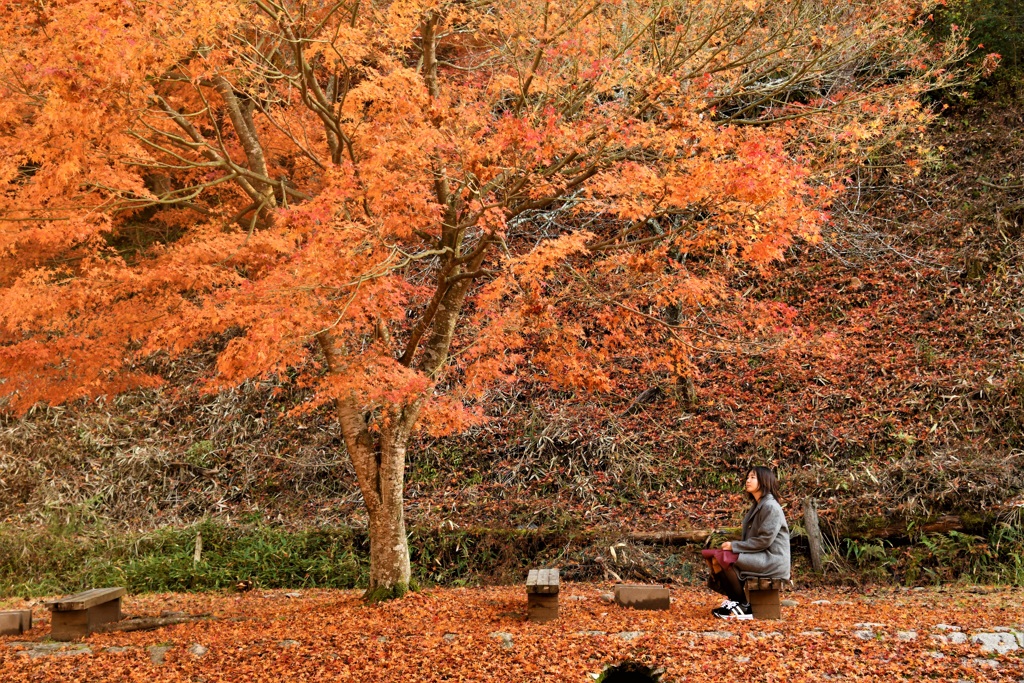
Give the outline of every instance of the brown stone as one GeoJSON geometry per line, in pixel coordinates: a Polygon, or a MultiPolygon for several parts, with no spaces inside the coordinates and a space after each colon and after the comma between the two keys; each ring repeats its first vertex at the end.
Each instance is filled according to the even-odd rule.
{"type": "Polygon", "coordinates": [[[626,584],[617,584],[614,590],[615,602],[621,606],[644,610],[668,610],[670,606],[670,599],[669,590],[663,586],[626,584]]]}

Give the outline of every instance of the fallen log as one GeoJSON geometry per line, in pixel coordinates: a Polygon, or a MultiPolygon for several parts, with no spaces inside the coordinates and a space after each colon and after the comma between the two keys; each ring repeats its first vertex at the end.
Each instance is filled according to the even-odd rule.
{"type": "Polygon", "coordinates": [[[739,539],[741,535],[741,529],[737,527],[731,527],[722,529],[704,530],[667,531],[657,532],[636,532],[628,535],[628,540],[637,543],[644,543],[674,545],[679,545],[691,543],[705,543],[713,534],[729,540],[739,539]]]}
{"type": "Polygon", "coordinates": [[[911,537],[921,533],[947,533],[951,531],[965,531],[966,525],[961,517],[953,515],[946,515],[930,522],[923,523],[905,522],[893,524],[882,527],[864,529],[848,528],[843,536],[851,539],[864,540],[911,537]]]}
{"type": "Polygon", "coordinates": [[[136,631],[153,630],[176,624],[189,623],[211,619],[210,613],[205,614],[163,617],[135,617],[116,622],[112,622],[100,625],[92,629],[92,633],[131,632],[136,631]]]}
{"type": "MultiPolygon", "coordinates": [[[[922,533],[947,533],[951,531],[963,531],[968,527],[961,517],[953,515],[947,515],[926,523],[910,522],[897,523],[881,527],[863,529],[857,528],[855,524],[849,526],[838,538],[848,538],[858,540],[865,540],[912,537],[922,533]]],[[[740,539],[741,529],[736,527],[708,530],[698,530],[643,532],[635,532],[627,535],[627,539],[636,543],[679,545],[695,543],[705,543],[713,534],[727,540],[740,539]]],[[[816,510],[813,514],[813,521],[817,521],[816,510]]],[[[818,532],[819,538],[823,536],[819,527],[818,532]]]]}

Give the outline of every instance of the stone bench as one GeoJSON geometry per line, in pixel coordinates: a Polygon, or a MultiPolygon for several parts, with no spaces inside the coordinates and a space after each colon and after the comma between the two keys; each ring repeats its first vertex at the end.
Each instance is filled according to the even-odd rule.
{"type": "Polygon", "coordinates": [[[526,583],[526,588],[528,603],[528,619],[533,622],[544,623],[557,618],[559,613],[558,603],[559,583],[559,568],[551,569],[534,569],[529,571],[526,583]]]}
{"type": "Polygon", "coordinates": [[[745,591],[755,619],[781,619],[780,591],[789,586],[791,582],[787,579],[749,578],[745,582],[745,591]]]}
{"type": "Polygon", "coordinates": [[[123,586],[114,588],[93,589],[45,603],[52,613],[51,624],[51,637],[55,640],[65,641],[84,637],[90,634],[94,628],[102,624],[121,620],[121,597],[127,593],[123,586]]]}

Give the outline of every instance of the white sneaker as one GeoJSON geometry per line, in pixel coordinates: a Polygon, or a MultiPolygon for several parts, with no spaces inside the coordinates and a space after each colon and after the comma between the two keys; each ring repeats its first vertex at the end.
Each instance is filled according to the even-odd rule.
{"type": "Polygon", "coordinates": [[[730,607],[723,607],[712,611],[713,616],[723,619],[730,620],[752,620],[753,616],[752,611],[749,605],[743,605],[729,600],[730,607]]]}

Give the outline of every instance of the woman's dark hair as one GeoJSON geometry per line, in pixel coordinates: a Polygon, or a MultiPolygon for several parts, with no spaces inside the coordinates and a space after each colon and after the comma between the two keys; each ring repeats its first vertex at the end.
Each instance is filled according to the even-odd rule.
{"type": "Polygon", "coordinates": [[[770,494],[777,499],[779,498],[777,477],[771,469],[761,466],[756,466],[748,470],[748,476],[750,471],[754,472],[758,482],[758,486],[761,492],[762,497],[767,494],[770,494]]]}

